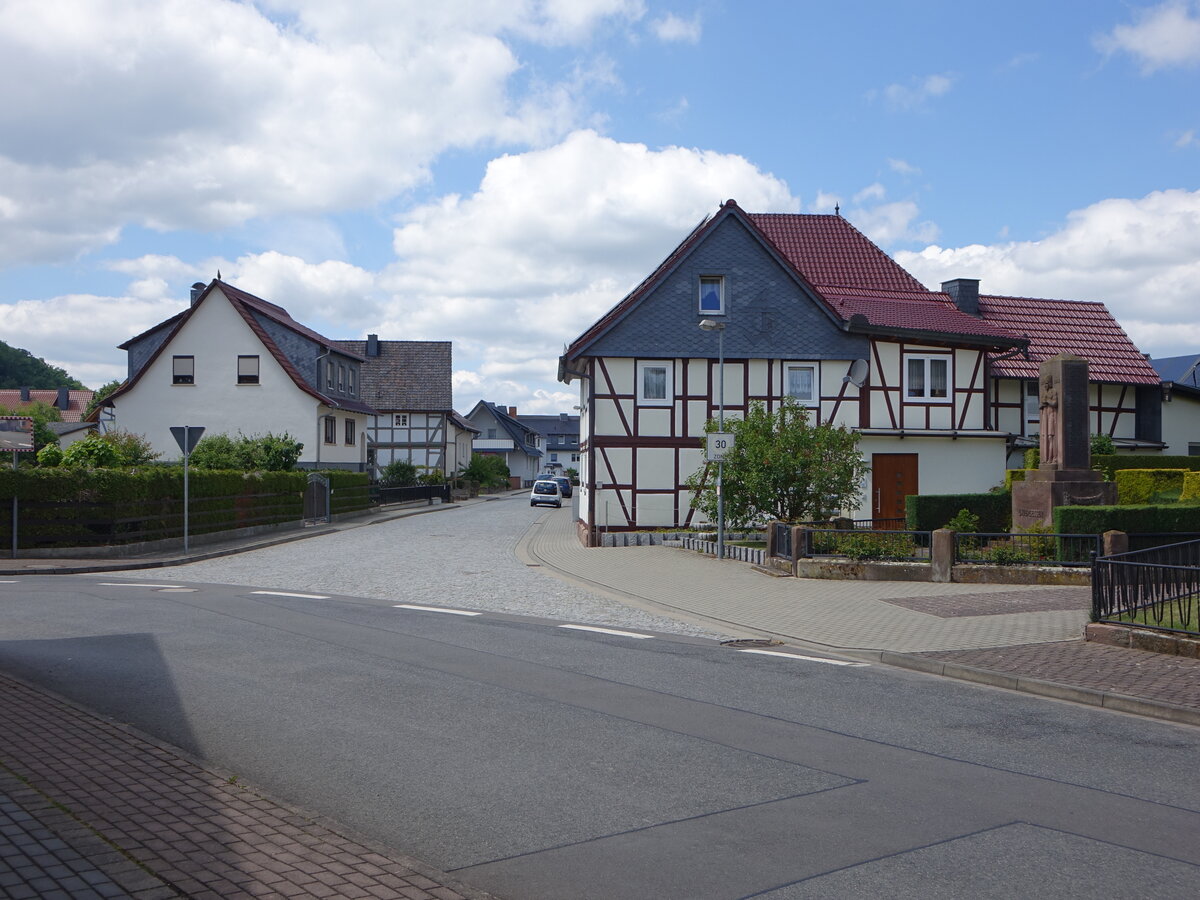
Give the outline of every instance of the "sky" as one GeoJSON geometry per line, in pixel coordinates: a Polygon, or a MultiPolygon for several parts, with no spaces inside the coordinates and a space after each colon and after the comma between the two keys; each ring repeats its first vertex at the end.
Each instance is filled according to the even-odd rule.
{"type": "Polygon", "coordinates": [[[812,2],[808,0],[345,0],[0,0],[0,336],[95,387],[126,374],[121,342],[185,308],[192,282],[222,279],[287,308],[295,319],[333,339],[453,340],[455,406],[464,413],[482,398],[533,413],[563,413],[579,402],[577,389],[555,381],[558,354],[657,265],[696,224],[730,197],[749,212],[840,212],[932,289],[952,277],[980,278],[983,293],[1104,301],[1141,350],[1156,357],[1200,352],[1200,0],[812,2]]]}

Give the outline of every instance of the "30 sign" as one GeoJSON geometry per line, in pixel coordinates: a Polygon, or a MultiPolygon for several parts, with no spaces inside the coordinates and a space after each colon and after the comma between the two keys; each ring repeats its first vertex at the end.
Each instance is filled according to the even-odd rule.
{"type": "Polygon", "coordinates": [[[714,432],[706,435],[706,457],[709,462],[723,460],[732,450],[735,445],[735,435],[731,433],[714,432]]]}

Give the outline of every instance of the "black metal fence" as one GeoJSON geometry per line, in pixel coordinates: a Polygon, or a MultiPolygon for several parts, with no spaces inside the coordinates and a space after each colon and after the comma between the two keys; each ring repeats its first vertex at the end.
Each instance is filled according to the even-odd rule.
{"type": "Polygon", "coordinates": [[[1173,533],[1132,533],[1128,534],[1129,551],[1138,551],[1195,540],[1200,540],[1200,533],[1189,533],[1175,532],[1173,533]]]}
{"type": "Polygon", "coordinates": [[[777,521],[772,523],[772,527],[774,536],[773,551],[775,557],[790,561],[794,559],[792,544],[792,524],[777,521]]]}
{"type": "Polygon", "coordinates": [[[1010,565],[1032,564],[1036,565],[1089,566],[1094,555],[1102,553],[1102,539],[1099,535],[1039,533],[975,533],[955,532],[955,561],[964,563],[1010,565]]]}
{"type": "Polygon", "coordinates": [[[451,486],[447,483],[435,485],[419,485],[403,487],[373,487],[371,494],[372,501],[378,504],[390,504],[416,502],[423,500],[431,505],[436,498],[445,503],[449,503],[451,499],[450,492],[451,486]]]}
{"type": "Polygon", "coordinates": [[[1127,624],[1195,635],[1200,633],[1200,608],[1200,539],[1095,559],[1092,569],[1092,617],[1093,621],[1127,624]]]}

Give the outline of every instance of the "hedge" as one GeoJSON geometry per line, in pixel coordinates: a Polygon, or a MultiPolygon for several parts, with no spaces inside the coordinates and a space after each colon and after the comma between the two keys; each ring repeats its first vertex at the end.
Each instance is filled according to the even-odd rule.
{"type": "Polygon", "coordinates": [[[929,531],[942,528],[963,508],[980,517],[980,528],[982,532],[991,533],[1008,532],[1011,519],[1011,495],[1007,493],[972,493],[968,494],[926,495],[909,495],[905,502],[907,529],[915,531],[929,531]]]}
{"type": "Polygon", "coordinates": [[[1185,474],[1182,491],[1180,497],[1180,501],[1189,501],[1200,500],[1200,472],[1190,472],[1185,474]]]}
{"type": "Polygon", "coordinates": [[[1132,534],[1177,533],[1200,533],[1200,504],[1191,505],[1177,503],[1168,505],[1109,506],[1059,506],[1053,512],[1054,529],[1055,533],[1076,534],[1102,534],[1109,530],[1117,530],[1132,534]]]}
{"type": "Polygon", "coordinates": [[[1009,469],[1005,471],[1005,479],[1004,486],[1006,491],[1011,492],[1012,488],[1013,482],[1026,480],[1029,469],[1009,469]]]}
{"type": "Polygon", "coordinates": [[[1114,473],[1118,491],[1118,503],[1122,505],[1132,505],[1171,502],[1180,499],[1184,478],[1187,471],[1183,469],[1141,468],[1137,469],[1120,469],[1114,473]]]}
{"type": "Polygon", "coordinates": [[[1091,467],[1104,473],[1105,480],[1115,481],[1115,471],[1122,469],[1183,469],[1191,471],[1200,471],[1200,456],[1115,454],[1113,455],[1096,455],[1091,457],[1091,467]]]}
{"type": "MultiPolygon", "coordinates": [[[[0,471],[0,507],[10,507],[14,493],[18,501],[18,537],[21,548],[120,544],[182,536],[183,524],[183,469],[156,466],[133,470],[43,468],[0,471]]],[[[192,470],[189,474],[188,529],[192,535],[252,526],[297,521],[303,516],[303,494],[308,478],[308,472],[256,472],[192,470]]],[[[345,512],[369,506],[367,474],[341,471],[324,473],[331,478],[333,513],[345,512]]],[[[0,545],[11,543],[11,518],[0,516],[0,545]]]]}

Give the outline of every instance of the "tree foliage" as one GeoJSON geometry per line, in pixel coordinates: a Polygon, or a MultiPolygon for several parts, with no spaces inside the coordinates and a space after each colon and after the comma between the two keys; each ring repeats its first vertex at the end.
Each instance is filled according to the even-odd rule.
{"type": "Polygon", "coordinates": [[[84,385],[69,375],[65,370],[47,363],[42,359],[34,356],[27,350],[11,346],[0,340],[0,388],[12,388],[29,387],[37,389],[53,389],[61,387],[84,389],[84,385]]]}
{"type": "Polygon", "coordinates": [[[508,483],[510,472],[502,457],[492,454],[473,453],[470,462],[463,468],[461,475],[476,482],[485,487],[501,487],[508,483]]]}
{"type": "Polygon", "coordinates": [[[288,471],[294,468],[305,446],[285,432],[281,435],[268,434],[248,437],[239,433],[236,438],[223,433],[206,436],[199,441],[189,457],[189,464],[197,468],[213,470],[268,471],[288,471]]]}
{"type": "Polygon", "coordinates": [[[93,433],[69,445],[62,453],[62,465],[69,467],[108,468],[117,468],[122,466],[122,456],[117,447],[111,442],[105,440],[103,436],[93,433]]]}
{"type": "Polygon", "coordinates": [[[95,391],[92,398],[84,412],[83,417],[85,420],[100,404],[106,398],[125,382],[118,380],[113,380],[105,384],[95,391]]]}
{"type": "MultiPolygon", "coordinates": [[[[868,466],[857,446],[860,436],[842,426],[812,425],[809,411],[788,398],[773,413],[761,402],[752,403],[745,419],[726,419],[726,431],[735,434],[735,448],[725,457],[724,474],[725,513],[727,522],[738,528],[768,519],[787,521],[823,520],[857,504],[868,466]]],[[[716,463],[706,463],[687,480],[693,507],[700,509],[712,522],[717,520],[716,463]]],[[[705,426],[706,433],[717,431],[717,423],[711,419],[705,426]]]]}

